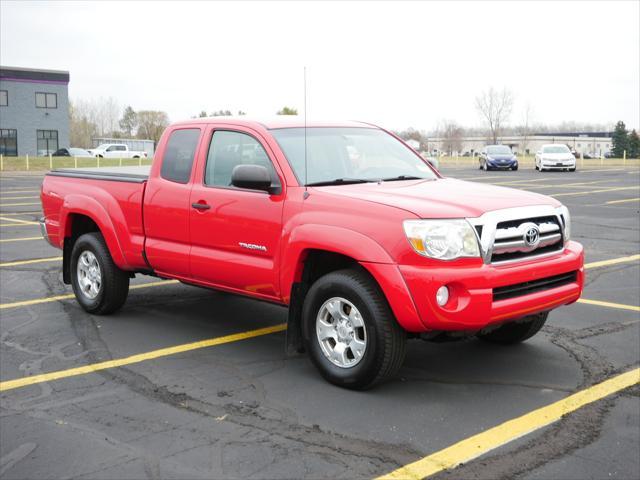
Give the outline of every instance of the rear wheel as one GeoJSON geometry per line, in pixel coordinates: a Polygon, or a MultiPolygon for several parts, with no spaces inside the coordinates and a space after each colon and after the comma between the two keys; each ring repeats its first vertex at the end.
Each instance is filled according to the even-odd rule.
{"type": "Polygon", "coordinates": [[[77,300],[84,310],[92,314],[103,315],[112,313],[122,307],[128,295],[129,285],[129,274],[116,266],[107,247],[102,234],[95,232],[82,235],[76,241],[73,247],[71,257],[71,277],[73,290],[77,300]]]}
{"type": "Polygon", "coordinates": [[[522,342],[534,336],[544,325],[548,317],[549,312],[542,313],[526,317],[520,321],[507,323],[486,334],[479,334],[478,337],[483,340],[488,342],[502,344],[513,344],[522,342]]]}
{"type": "Polygon", "coordinates": [[[341,387],[360,390],[367,389],[394,375],[402,365],[405,354],[406,335],[395,319],[382,292],[370,276],[362,270],[348,269],[330,273],[317,280],[310,289],[305,299],[303,309],[303,329],[305,345],[312,361],[326,380],[341,387]]]}

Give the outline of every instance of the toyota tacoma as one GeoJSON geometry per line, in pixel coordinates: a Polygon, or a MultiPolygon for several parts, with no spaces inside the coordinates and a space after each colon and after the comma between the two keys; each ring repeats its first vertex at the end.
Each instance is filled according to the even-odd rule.
{"type": "Polygon", "coordinates": [[[522,342],[539,332],[551,310],[578,300],[584,285],[583,246],[571,240],[570,212],[557,200],[537,193],[446,178],[436,171],[416,152],[389,131],[363,122],[304,123],[294,118],[262,122],[227,118],[186,121],[169,126],[162,135],[151,167],[52,170],[44,178],[41,194],[44,216],[41,222],[44,238],[63,251],[63,282],[71,284],[79,305],[91,314],[112,314],[126,303],[130,279],[139,273],[244,295],[288,307],[287,352],[306,351],[319,371],[330,382],[347,388],[366,389],[395,374],[402,364],[408,338],[438,341],[474,336],[500,345],[522,342]]]}

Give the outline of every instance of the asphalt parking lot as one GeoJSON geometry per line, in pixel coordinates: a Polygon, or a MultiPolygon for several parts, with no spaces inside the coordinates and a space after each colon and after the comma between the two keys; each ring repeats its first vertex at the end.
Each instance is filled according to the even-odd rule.
{"type": "MultiPolygon", "coordinates": [[[[464,440],[640,366],[640,170],[636,167],[585,168],[576,172],[483,172],[467,167],[442,169],[448,176],[530,190],[555,196],[572,210],[572,237],[585,245],[588,265],[584,301],[554,311],[542,333],[520,346],[500,347],[473,340],[451,343],[409,342],[406,362],[396,379],[366,393],[343,390],[324,382],[305,356],[285,357],[282,325],[287,312],[278,306],[138,275],[125,308],[111,317],[94,317],[81,310],[61,280],[60,252],[42,241],[36,221],[40,214],[38,191],[43,176],[5,173],[0,178],[0,381],[18,380],[19,387],[0,388],[0,479],[76,478],[249,478],[266,479],[371,478],[387,474],[464,440]],[[29,385],[29,376],[57,372],[117,359],[98,371],[81,371],[29,385]],[[212,339],[209,343],[150,352],[212,339]]],[[[451,471],[436,471],[433,478],[518,478],[529,479],[640,478],[640,389],[637,383],[579,409],[549,426],[532,425],[531,433],[503,445],[498,438],[486,454],[451,471]]]]}

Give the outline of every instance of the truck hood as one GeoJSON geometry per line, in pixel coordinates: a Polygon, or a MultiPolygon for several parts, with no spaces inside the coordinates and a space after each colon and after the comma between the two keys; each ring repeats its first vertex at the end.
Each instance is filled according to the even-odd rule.
{"type": "Polygon", "coordinates": [[[559,202],[548,196],[526,191],[448,178],[431,180],[400,181],[319,187],[313,188],[332,195],[358,199],[399,208],[410,212],[421,218],[448,218],[477,217],[489,211],[507,208],[538,205],[560,206],[559,202]]]}

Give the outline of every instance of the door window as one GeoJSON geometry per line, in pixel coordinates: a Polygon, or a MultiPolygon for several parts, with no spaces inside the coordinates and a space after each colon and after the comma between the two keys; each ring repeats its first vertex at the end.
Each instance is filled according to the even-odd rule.
{"type": "Polygon", "coordinates": [[[165,149],[161,170],[161,177],[174,182],[186,184],[189,180],[200,134],[200,129],[180,129],[172,132],[165,149]]]}
{"type": "Polygon", "coordinates": [[[214,132],[209,149],[205,173],[204,183],[209,186],[232,187],[231,180],[233,169],[239,165],[259,165],[264,167],[269,171],[272,182],[272,187],[277,187],[281,184],[274,168],[262,145],[253,136],[243,133],[223,130],[214,132]]]}

